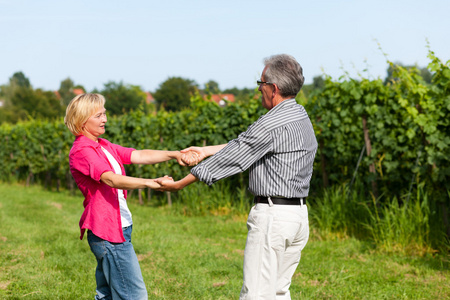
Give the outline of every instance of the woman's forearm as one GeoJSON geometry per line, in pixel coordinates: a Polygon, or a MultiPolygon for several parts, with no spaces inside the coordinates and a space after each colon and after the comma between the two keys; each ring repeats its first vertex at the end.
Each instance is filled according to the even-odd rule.
{"type": "Polygon", "coordinates": [[[129,190],[127,189],[137,189],[150,188],[155,189],[161,186],[152,179],[140,178],[132,177],[128,176],[118,175],[112,172],[106,172],[101,175],[101,182],[102,182],[113,188],[129,190]]]}
{"type": "Polygon", "coordinates": [[[131,155],[131,163],[136,164],[154,164],[164,162],[173,159],[177,159],[177,160],[181,157],[181,153],[178,151],[155,150],[154,150],[134,150],[131,155]]]}

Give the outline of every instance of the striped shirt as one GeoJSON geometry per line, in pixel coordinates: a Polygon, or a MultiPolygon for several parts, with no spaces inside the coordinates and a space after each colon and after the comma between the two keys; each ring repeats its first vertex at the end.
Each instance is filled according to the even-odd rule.
{"type": "Polygon", "coordinates": [[[317,143],[311,122],[303,106],[296,103],[295,99],[289,99],[282,102],[262,116],[235,139],[231,141],[221,150],[195,167],[191,169],[191,173],[201,181],[211,185],[221,179],[244,171],[249,169],[249,191],[256,196],[274,196],[290,198],[297,197],[303,198],[308,196],[310,182],[313,170],[313,163],[317,147],[317,143]]]}

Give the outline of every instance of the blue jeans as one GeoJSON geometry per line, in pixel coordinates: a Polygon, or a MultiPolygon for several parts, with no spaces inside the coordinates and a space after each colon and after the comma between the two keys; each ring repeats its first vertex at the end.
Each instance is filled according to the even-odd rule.
{"type": "Polygon", "coordinates": [[[95,299],[110,299],[137,300],[148,299],[147,291],[142,276],[138,260],[131,242],[132,225],[123,229],[123,233],[126,241],[122,243],[111,243],[96,236],[90,231],[88,231],[88,243],[97,260],[97,266],[95,275],[97,286],[95,299]]]}

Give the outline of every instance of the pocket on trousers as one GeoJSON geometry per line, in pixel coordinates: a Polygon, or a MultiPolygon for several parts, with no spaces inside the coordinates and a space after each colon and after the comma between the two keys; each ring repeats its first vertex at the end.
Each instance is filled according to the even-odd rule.
{"type": "Polygon", "coordinates": [[[250,248],[255,247],[261,243],[264,236],[263,231],[261,227],[264,224],[261,224],[262,219],[258,216],[258,212],[255,210],[257,209],[252,208],[247,221],[248,234],[247,237],[246,248],[250,248]]]}
{"type": "Polygon", "coordinates": [[[106,243],[108,242],[96,236],[92,233],[88,233],[88,242],[91,250],[97,259],[102,259],[106,253],[107,252],[106,247],[106,243]]]}
{"type": "Polygon", "coordinates": [[[300,220],[290,220],[286,219],[274,218],[271,229],[271,245],[274,250],[283,251],[293,243],[301,227],[300,220]]]}

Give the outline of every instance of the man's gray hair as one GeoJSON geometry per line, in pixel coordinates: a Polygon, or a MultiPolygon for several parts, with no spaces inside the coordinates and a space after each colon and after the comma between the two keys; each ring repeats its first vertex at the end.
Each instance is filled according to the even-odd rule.
{"type": "Polygon", "coordinates": [[[264,63],[267,68],[264,74],[264,79],[266,82],[275,83],[278,87],[280,91],[280,95],[285,98],[290,97],[295,97],[298,93],[303,85],[304,82],[303,71],[301,66],[293,56],[285,54],[281,54],[279,55],[275,55],[264,59],[264,63]]]}

